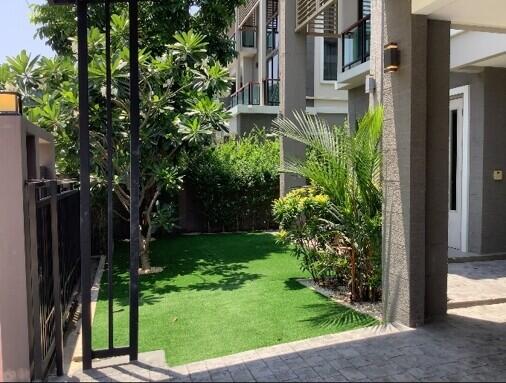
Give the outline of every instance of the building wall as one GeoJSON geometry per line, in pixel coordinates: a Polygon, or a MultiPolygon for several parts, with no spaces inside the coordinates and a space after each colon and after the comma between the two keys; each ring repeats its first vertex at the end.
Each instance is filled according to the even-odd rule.
{"type": "Polygon", "coordinates": [[[317,73],[318,69],[315,65],[315,53],[316,55],[315,46],[315,38],[309,35],[306,39],[306,90],[307,106],[314,106],[313,100],[315,93],[315,84],[314,80],[315,76],[315,72],[317,73]]]}
{"type": "Polygon", "coordinates": [[[483,181],[482,242],[482,253],[506,252],[506,181],[493,181],[493,170],[506,170],[506,74],[506,69],[498,68],[485,68],[483,76],[485,84],[484,99],[485,110],[484,117],[483,181]]]}
{"type": "Polygon", "coordinates": [[[356,126],[356,121],[360,119],[369,109],[369,95],[365,93],[365,86],[361,86],[348,90],[348,119],[349,123],[352,128],[356,126]]]}
{"type": "Polygon", "coordinates": [[[275,118],[277,118],[277,114],[241,113],[232,117],[229,129],[231,134],[241,136],[249,133],[257,127],[262,128],[270,129],[275,118]]]}
{"type": "Polygon", "coordinates": [[[468,235],[469,251],[480,254],[506,252],[506,196],[506,181],[493,181],[493,170],[506,170],[506,153],[504,149],[506,145],[506,111],[504,107],[506,100],[504,89],[506,85],[506,70],[497,68],[485,68],[483,72],[474,74],[458,73],[451,73],[451,88],[467,85],[470,87],[470,174],[469,197],[469,226],[468,235]]]}
{"type": "MultiPolygon", "coordinates": [[[[314,74],[311,78],[314,84],[314,91],[315,105],[321,103],[325,100],[336,103],[347,100],[347,92],[335,89],[336,81],[325,81],[323,78],[323,45],[324,37],[314,37],[314,51],[313,60],[315,69],[314,74]]],[[[341,55],[339,48],[338,50],[338,60],[341,55]]],[[[338,63],[338,71],[339,69],[339,61],[338,63]]]]}

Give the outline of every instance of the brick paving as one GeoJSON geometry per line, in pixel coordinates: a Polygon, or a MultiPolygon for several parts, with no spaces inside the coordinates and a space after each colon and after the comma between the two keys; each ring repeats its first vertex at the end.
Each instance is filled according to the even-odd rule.
{"type": "Polygon", "coordinates": [[[94,371],[78,372],[69,377],[51,379],[55,381],[122,381],[243,382],[266,381],[273,382],[296,381],[499,381],[506,381],[506,303],[451,310],[446,321],[427,325],[415,330],[390,325],[363,329],[274,346],[176,367],[166,367],[163,352],[142,353],[139,363],[129,363],[121,358],[96,362],[94,371]]]}
{"type": "Polygon", "coordinates": [[[497,303],[506,303],[506,260],[498,260],[494,261],[486,261],[459,263],[449,264],[448,289],[449,307],[453,308],[468,307],[478,305],[497,303]]]}

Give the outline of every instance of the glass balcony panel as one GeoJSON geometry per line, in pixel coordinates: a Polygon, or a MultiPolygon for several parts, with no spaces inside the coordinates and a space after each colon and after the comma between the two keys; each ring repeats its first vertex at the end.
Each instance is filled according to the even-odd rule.
{"type": "Polygon", "coordinates": [[[370,40],[371,32],[370,15],[367,15],[355,25],[342,33],[342,62],[343,60],[342,72],[343,72],[369,60],[370,54],[370,40]]]}
{"type": "Polygon", "coordinates": [[[249,48],[254,48],[256,43],[256,32],[253,30],[245,30],[241,32],[242,47],[249,48]]]}

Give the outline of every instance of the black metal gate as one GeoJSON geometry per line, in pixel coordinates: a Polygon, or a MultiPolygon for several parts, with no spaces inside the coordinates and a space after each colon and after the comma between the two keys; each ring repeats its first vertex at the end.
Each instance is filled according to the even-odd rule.
{"type": "Polygon", "coordinates": [[[80,185],[80,239],[82,278],[82,331],[83,369],[92,369],[92,359],[123,355],[129,355],[130,360],[138,360],[138,303],[139,297],[138,276],[140,245],[139,213],[140,189],[140,153],[139,130],[140,119],[139,90],[138,0],[48,0],[52,4],[72,4],[76,6],[78,39],[79,105],[80,185]],[[116,348],[113,343],[113,280],[112,276],[113,250],[112,181],[113,177],[112,158],[112,143],[111,60],[111,3],[113,2],[127,2],[129,7],[130,95],[130,252],[130,298],[129,347],[116,348]],[[91,295],[92,278],[91,273],[91,230],[90,207],[90,157],[88,67],[88,46],[87,35],[89,6],[105,6],[106,44],[106,96],[108,175],[108,244],[107,254],[108,268],[109,333],[108,338],[108,348],[104,350],[92,350],[91,295]]]}
{"type": "Polygon", "coordinates": [[[27,257],[27,272],[29,283],[28,307],[31,333],[29,334],[30,346],[31,373],[33,378],[39,380],[44,378],[55,361],[58,373],[61,374],[63,365],[63,333],[70,320],[71,309],[80,285],[79,218],[79,190],[74,190],[71,185],[66,186],[58,186],[56,181],[27,182],[25,189],[27,214],[26,223],[28,235],[26,239],[27,257]]]}

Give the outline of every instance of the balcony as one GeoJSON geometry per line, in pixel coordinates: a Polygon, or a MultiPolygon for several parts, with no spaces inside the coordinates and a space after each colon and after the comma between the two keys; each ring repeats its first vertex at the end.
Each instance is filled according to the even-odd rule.
{"type": "Polygon", "coordinates": [[[232,94],[224,100],[225,103],[229,109],[233,108],[239,105],[253,106],[257,106],[261,105],[260,92],[264,91],[264,106],[279,106],[279,79],[270,79],[262,81],[262,84],[253,81],[248,83],[232,94]]]}
{"type": "Polygon", "coordinates": [[[238,105],[260,105],[260,84],[257,82],[249,82],[234,93],[228,97],[228,107],[232,108],[238,105]]]}
{"type": "Polygon", "coordinates": [[[264,88],[265,104],[271,106],[278,106],[280,100],[279,96],[280,92],[280,80],[276,79],[267,79],[269,80],[264,80],[263,85],[264,83],[264,88]]]}
{"type": "Polygon", "coordinates": [[[366,74],[369,73],[370,63],[369,65],[370,53],[371,27],[371,16],[367,15],[346,29],[341,34],[341,50],[342,64],[340,73],[338,75],[336,89],[350,89],[363,84],[366,74]]]}
{"type": "Polygon", "coordinates": [[[342,72],[343,72],[368,61],[370,56],[371,18],[369,14],[357,22],[341,33],[342,49],[342,58],[343,62],[342,67],[342,72]]]}

